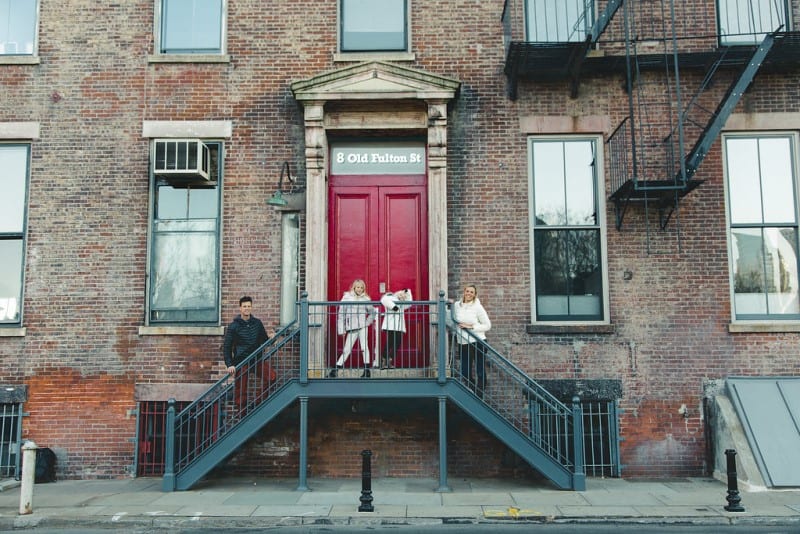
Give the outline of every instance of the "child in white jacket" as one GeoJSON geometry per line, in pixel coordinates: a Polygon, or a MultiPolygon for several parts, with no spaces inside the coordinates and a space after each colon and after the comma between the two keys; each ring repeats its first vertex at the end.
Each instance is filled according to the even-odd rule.
{"type": "MultiPolygon", "coordinates": [[[[370,361],[370,354],[368,344],[368,326],[374,320],[376,312],[374,307],[366,303],[359,305],[340,306],[337,321],[337,331],[339,335],[346,335],[342,353],[337,360],[335,368],[331,370],[328,376],[332,378],[337,376],[337,369],[341,369],[349,358],[357,340],[360,344],[363,354],[363,362],[365,369],[361,377],[370,377],[369,365],[370,361]]],[[[350,290],[344,293],[342,302],[362,301],[367,302],[371,300],[365,289],[365,282],[361,279],[356,279],[352,284],[350,290]]]]}
{"type": "Polygon", "coordinates": [[[381,369],[387,369],[394,368],[394,363],[397,350],[401,343],[403,335],[406,331],[405,312],[405,307],[408,306],[413,299],[410,288],[394,292],[387,292],[381,299],[381,303],[385,309],[385,313],[382,325],[382,329],[386,334],[386,339],[383,352],[381,356],[381,369]]]}

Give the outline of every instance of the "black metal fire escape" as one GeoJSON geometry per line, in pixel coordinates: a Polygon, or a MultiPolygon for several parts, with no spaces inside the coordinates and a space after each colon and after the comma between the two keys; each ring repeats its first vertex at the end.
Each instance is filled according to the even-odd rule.
{"type": "MultiPolygon", "coordinates": [[[[678,210],[680,201],[704,181],[694,178],[698,168],[719,136],[726,122],[759,71],[781,71],[800,69],[800,32],[782,32],[783,19],[775,28],[759,28],[748,35],[748,44],[724,44],[714,30],[703,36],[685,35],[685,13],[677,13],[675,0],[662,0],[660,13],[653,3],[644,4],[633,0],[609,0],[595,21],[593,17],[598,2],[584,2],[585,12],[577,18],[574,28],[582,21],[594,20],[594,24],[584,24],[585,38],[579,42],[552,42],[514,41],[513,20],[520,21],[519,13],[530,7],[532,0],[507,0],[503,13],[507,51],[505,69],[509,84],[509,97],[516,99],[520,81],[537,82],[568,81],[572,98],[577,96],[581,76],[624,74],[629,101],[628,114],[607,138],[611,188],[609,199],[614,204],[617,230],[621,229],[626,210],[632,205],[644,205],[646,214],[651,207],[657,209],[660,229],[665,229],[678,210]],[[687,104],[683,103],[681,72],[704,72],[704,78],[687,104]],[[727,90],[715,107],[709,87],[727,82],[727,90]],[[646,29],[636,26],[637,21],[658,19],[661,23],[646,29]],[[642,91],[643,84],[658,83],[658,91],[642,91]],[[654,94],[667,99],[654,104],[645,100],[654,94]],[[684,45],[687,39],[696,41],[692,47],[684,45]],[[660,44],[655,54],[653,43],[660,44]],[[648,112],[657,116],[648,119],[648,112]],[[666,120],[670,126],[663,130],[666,120]]],[[[714,12],[709,12],[708,20],[715,20],[714,12]]],[[[751,13],[748,21],[758,19],[751,13]]]]}

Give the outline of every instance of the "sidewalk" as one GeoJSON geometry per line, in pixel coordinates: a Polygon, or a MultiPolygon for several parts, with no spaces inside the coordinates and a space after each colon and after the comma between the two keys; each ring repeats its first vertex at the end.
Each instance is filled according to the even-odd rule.
{"type": "Polygon", "coordinates": [[[229,478],[206,481],[189,491],[166,493],[161,491],[161,478],[125,479],[116,480],[70,480],[34,486],[33,514],[19,516],[20,494],[19,482],[6,481],[0,485],[0,529],[32,527],[125,528],[143,527],[162,528],[264,527],[280,525],[423,525],[459,522],[463,523],[532,522],[690,523],[710,525],[757,524],[800,526],[800,490],[741,492],[741,504],[747,511],[739,513],[725,512],[727,485],[713,479],[693,478],[647,481],[588,478],[586,491],[577,492],[558,490],[544,484],[494,479],[447,479],[451,492],[436,492],[438,479],[372,479],[373,512],[360,512],[361,479],[308,479],[310,491],[296,492],[297,481],[284,479],[229,478]]]}

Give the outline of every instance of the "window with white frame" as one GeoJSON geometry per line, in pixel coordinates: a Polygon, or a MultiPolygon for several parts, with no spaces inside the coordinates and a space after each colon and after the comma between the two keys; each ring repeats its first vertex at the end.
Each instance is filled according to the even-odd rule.
{"type": "Polygon", "coordinates": [[[409,33],[408,0],[340,0],[340,52],[406,52],[409,48],[409,33]]]}
{"type": "Polygon", "coordinates": [[[800,301],[798,297],[798,234],[796,154],[797,136],[792,134],[768,135],[727,135],[724,140],[730,249],[729,257],[733,298],[733,312],[736,320],[800,320],[800,301]]]}
{"type": "Polygon", "coordinates": [[[160,21],[158,50],[160,54],[224,54],[225,17],[227,0],[158,0],[160,5],[160,21]]]}
{"type": "Polygon", "coordinates": [[[150,250],[150,267],[148,279],[148,292],[149,324],[215,324],[219,322],[220,195],[223,157],[221,143],[205,142],[210,154],[209,176],[196,178],[161,176],[152,173],[152,212],[150,250]]]}
{"type": "Polygon", "coordinates": [[[25,249],[25,234],[30,145],[24,144],[0,144],[0,210],[0,256],[3,260],[0,264],[0,324],[21,324],[21,310],[25,249]]]}
{"type": "Polygon", "coordinates": [[[38,0],[0,0],[0,55],[33,55],[35,51],[38,0]]]}
{"type": "Polygon", "coordinates": [[[722,45],[750,45],[757,44],[763,40],[766,34],[777,30],[787,31],[788,0],[718,0],[718,20],[720,40],[722,45]]]}
{"type": "Polygon", "coordinates": [[[594,22],[594,0],[525,0],[526,34],[526,40],[533,42],[580,42],[584,41],[594,22]]]}
{"type": "Polygon", "coordinates": [[[604,243],[599,213],[602,212],[597,160],[597,138],[529,138],[529,149],[531,180],[531,232],[532,270],[534,274],[533,305],[533,321],[605,321],[607,316],[605,310],[604,243]]]}

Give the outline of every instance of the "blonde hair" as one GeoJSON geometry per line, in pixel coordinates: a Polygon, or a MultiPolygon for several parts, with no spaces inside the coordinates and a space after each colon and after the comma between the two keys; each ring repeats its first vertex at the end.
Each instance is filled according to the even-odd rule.
{"type": "Polygon", "coordinates": [[[364,291],[363,296],[367,298],[368,301],[370,298],[366,291],[366,284],[364,280],[362,279],[355,279],[352,283],[350,287],[350,292],[354,294],[355,294],[354,288],[356,284],[360,284],[364,287],[364,291]]]}

